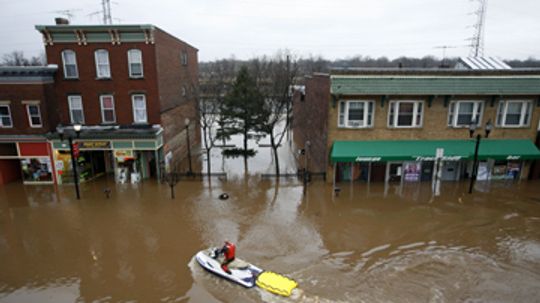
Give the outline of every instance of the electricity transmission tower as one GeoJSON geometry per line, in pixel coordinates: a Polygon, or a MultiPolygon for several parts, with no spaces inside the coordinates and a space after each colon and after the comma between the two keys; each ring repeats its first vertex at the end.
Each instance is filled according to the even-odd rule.
{"type": "Polygon", "coordinates": [[[470,38],[471,42],[470,47],[470,56],[475,57],[482,57],[484,54],[484,35],[485,21],[487,6],[487,0],[473,0],[479,2],[480,6],[478,10],[473,13],[477,15],[477,22],[473,25],[474,31],[472,38],[470,38]]]}
{"type": "Polygon", "coordinates": [[[103,24],[112,24],[112,18],[111,13],[110,0],[102,0],[102,4],[103,20],[103,24]]]}

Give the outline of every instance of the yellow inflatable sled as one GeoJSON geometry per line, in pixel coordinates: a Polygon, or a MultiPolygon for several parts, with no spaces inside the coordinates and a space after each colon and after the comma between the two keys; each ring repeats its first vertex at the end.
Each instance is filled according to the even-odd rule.
{"type": "Polygon", "coordinates": [[[259,274],[256,283],[256,285],[270,292],[287,297],[291,296],[293,290],[298,286],[297,282],[279,274],[272,272],[266,271],[259,274]]]}

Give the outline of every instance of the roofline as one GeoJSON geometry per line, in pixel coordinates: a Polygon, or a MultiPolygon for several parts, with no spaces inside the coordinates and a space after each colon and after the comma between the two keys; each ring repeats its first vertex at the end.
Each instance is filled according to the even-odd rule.
{"type": "Polygon", "coordinates": [[[114,29],[153,29],[158,28],[151,24],[136,24],[102,25],[76,25],[68,24],[66,25],[35,25],[35,29],[39,31],[44,30],[54,31],[59,32],[66,32],[66,31],[70,32],[75,29],[84,29],[88,30],[95,29],[96,31],[113,28],[114,29]]]}
{"type": "Polygon", "coordinates": [[[488,75],[492,76],[501,75],[540,75],[540,68],[520,68],[512,69],[476,70],[465,70],[441,68],[362,68],[331,68],[330,75],[332,76],[349,75],[353,76],[382,75],[459,75],[464,76],[469,75],[473,76],[476,75],[488,75]]]}

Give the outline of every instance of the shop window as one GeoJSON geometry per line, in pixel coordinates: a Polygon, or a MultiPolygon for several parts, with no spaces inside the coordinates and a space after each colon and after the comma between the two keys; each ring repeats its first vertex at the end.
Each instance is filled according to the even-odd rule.
{"type": "Polygon", "coordinates": [[[531,101],[511,100],[504,101],[500,101],[497,114],[497,118],[496,122],[497,126],[504,127],[524,127],[528,126],[530,122],[531,110],[532,106],[531,101]]]}
{"type": "Polygon", "coordinates": [[[96,72],[97,78],[111,78],[109,59],[109,54],[107,50],[101,49],[95,51],[95,56],[96,72]]]}
{"type": "Polygon", "coordinates": [[[142,78],[143,76],[143,69],[142,54],[141,50],[135,49],[133,49],[128,51],[128,58],[129,76],[132,78],[142,78]]]}
{"type": "Polygon", "coordinates": [[[10,106],[7,104],[2,104],[4,105],[0,105],[0,127],[5,128],[9,128],[13,127],[13,123],[11,115],[10,106]]]}
{"type": "Polygon", "coordinates": [[[356,128],[364,128],[373,126],[374,101],[360,101],[350,100],[348,101],[339,101],[339,110],[338,125],[339,127],[356,128]]]}
{"type": "Polygon", "coordinates": [[[21,165],[23,176],[23,181],[28,182],[49,182],[53,181],[52,176],[52,170],[51,163],[49,158],[32,158],[28,159],[21,159],[21,165]]]}
{"type": "Polygon", "coordinates": [[[68,100],[70,115],[71,123],[74,124],[84,124],[84,115],[82,101],[82,97],[77,95],[71,95],[73,96],[68,96],[68,100]]]}
{"type": "Polygon", "coordinates": [[[139,94],[135,95],[132,95],[133,110],[134,122],[137,123],[147,123],[147,115],[146,102],[145,95],[139,94]]]}
{"type": "Polygon", "coordinates": [[[408,128],[421,127],[423,120],[423,101],[390,101],[389,107],[388,126],[398,128],[408,128]]]}
{"type": "Polygon", "coordinates": [[[28,104],[26,107],[29,120],[29,126],[33,128],[37,128],[42,127],[42,121],[39,104],[28,104]]]}
{"type": "Polygon", "coordinates": [[[63,68],[64,72],[64,77],[68,79],[77,79],[78,77],[78,71],[75,52],[71,50],[64,50],[62,53],[63,68]]]}
{"type": "Polygon", "coordinates": [[[491,178],[495,180],[502,179],[511,180],[515,180],[519,179],[520,174],[521,170],[521,163],[518,161],[496,161],[493,166],[493,169],[491,174],[491,178]]]}
{"type": "Polygon", "coordinates": [[[112,95],[103,95],[101,96],[100,97],[101,109],[102,121],[104,124],[111,123],[116,123],[115,112],[114,99],[112,95]]]}
{"type": "Polygon", "coordinates": [[[474,121],[479,126],[482,120],[483,101],[454,101],[449,104],[448,125],[454,127],[467,127],[474,121]]]}

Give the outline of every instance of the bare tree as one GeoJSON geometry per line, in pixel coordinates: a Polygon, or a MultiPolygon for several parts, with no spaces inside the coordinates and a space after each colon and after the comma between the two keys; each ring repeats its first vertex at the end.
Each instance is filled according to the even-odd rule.
{"type": "Polygon", "coordinates": [[[253,72],[257,79],[257,85],[264,98],[264,118],[259,127],[259,131],[269,136],[274,159],[275,169],[275,175],[279,178],[280,172],[278,149],[290,125],[290,114],[292,106],[292,90],[298,71],[298,66],[297,62],[288,51],[278,52],[273,58],[263,57],[259,59],[252,60],[250,65],[253,72]],[[278,126],[285,124],[282,128],[278,126]]]}
{"type": "Polygon", "coordinates": [[[13,51],[9,53],[2,56],[2,61],[0,65],[7,66],[41,66],[45,64],[45,60],[43,55],[32,57],[29,59],[25,57],[23,51],[13,51]]]}
{"type": "Polygon", "coordinates": [[[203,134],[203,142],[206,154],[207,162],[207,173],[209,177],[211,173],[211,149],[213,148],[218,137],[215,126],[218,125],[223,128],[222,121],[220,113],[224,102],[224,99],[234,79],[236,70],[236,62],[233,60],[220,60],[207,65],[205,72],[201,75],[199,99],[197,108],[200,119],[201,127],[203,134]]]}

